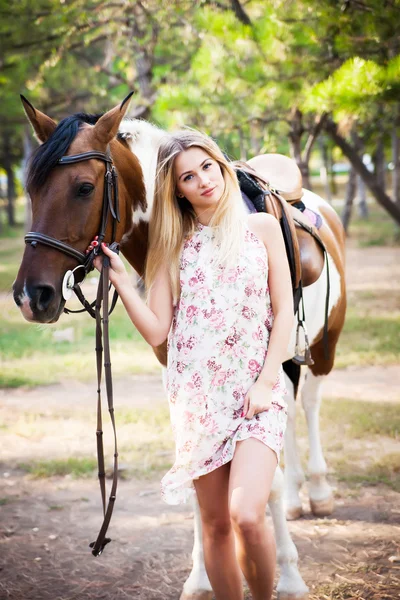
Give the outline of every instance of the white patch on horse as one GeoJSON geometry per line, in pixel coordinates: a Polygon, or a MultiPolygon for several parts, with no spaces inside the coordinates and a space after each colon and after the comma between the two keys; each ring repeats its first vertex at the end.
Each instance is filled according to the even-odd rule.
{"type": "Polygon", "coordinates": [[[21,294],[19,295],[18,300],[18,305],[24,318],[28,321],[34,321],[34,316],[30,304],[31,299],[30,298],[26,286],[26,282],[24,282],[23,290],[21,294]]]}
{"type": "Polygon", "coordinates": [[[158,149],[162,138],[168,134],[149,122],[136,119],[124,119],[121,123],[118,133],[122,134],[133,154],[135,154],[139,161],[141,166],[146,190],[147,208],[145,213],[142,209],[137,209],[133,215],[133,224],[137,224],[141,221],[149,221],[153,203],[156,169],[158,149]]]}
{"type": "Polygon", "coordinates": [[[309,209],[320,214],[319,207],[324,206],[329,206],[325,200],[313,192],[309,190],[303,188],[303,196],[301,200],[306,206],[309,209]]]}

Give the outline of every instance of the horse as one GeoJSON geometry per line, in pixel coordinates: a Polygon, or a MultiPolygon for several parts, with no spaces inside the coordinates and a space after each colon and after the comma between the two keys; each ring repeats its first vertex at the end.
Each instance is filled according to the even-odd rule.
{"type": "MultiPolygon", "coordinates": [[[[32,203],[32,231],[38,232],[82,253],[98,232],[102,209],[104,164],[95,158],[64,165],[59,163],[60,157],[82,155],[91,151],[106,153],[112,158],[119,182],[120,219],[114,232],[122,253],[138,274],[143,277],[148,241],[148,223],[152,207],[157,148],[165,132],[144,121],[124,119],[129,102],[125,101],[101,116],[79,113],[62,120],[59,124],[22,98],[24,110],[41,145],[32,160],[28,174],[27,187],[32,203]]],[[[302,401],[307,417],[310,441],[310,460],[309,465],[311,510],[317,515],[328,514],[333,510],[332,493],[326,479],[326,467],[319,439],[318,420],[321,382],[333,367],[335,346],[343,324],[345,307],[344,264],[343,254],[344,238],[339,219],[326,202],[311,193],[305,192],[302,201],[324,220],[319,232],[326,246],[327,258],[316,281],[304,288],[304,303],[306,307],[306,319],[314,365],[309,367],[302,393],[302,401]],[[322,338],[327,261],[331,275],[328,314],[329,356],[324,351],[322,338]]],[[[289,415],[285,446],[285,475],[277,468],[268,504],[275,529],[280,576],[277,588],[280,600],[306,599],[308,589],[298,570],[298,554],[289,532],[286,519],[301,516],[299,490],[304,480],[295,444],[295,398],[299,381],[299,369],[295,368],[287,379],[289,415]],[[284,483],[286,487],[286,515],[283,495],[284,483]]],[[[57,248],[39,243],[27,243],[13,288],[14,300],[26,320],[42,323],[54,323],[60,318],[66,305],[62,290],[65,273],[76,267],[77,258],[57,248]]],[[[209,600],[213,595],[205,570],[201,536],[201,523],[198,505],[194,502],[194,539],[192,571],[183,586],[181,600],[209,600]]],[[[310,241],[299,232],[299,243],[304,266],[310,259],[310,241]]],[[[166,365],[166,343],[153,349],[161,365],[166,365]]],[[[288,353],[289,366],[294,355],[294,333],[288,353]]],[[[111,240],[112,230],[110,222],[105,231],[105,242],[111,240]]],[[[78,282],[84,278],[81,269],[75,274],[78,282]]]]}

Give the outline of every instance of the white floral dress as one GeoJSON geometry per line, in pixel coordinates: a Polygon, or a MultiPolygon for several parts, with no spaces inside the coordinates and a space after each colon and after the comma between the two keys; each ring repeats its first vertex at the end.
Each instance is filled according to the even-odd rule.
{"type": "Polygon", "coordinates": [[[232,459],[237,442],[252,437],[257,438],[275,451],[279,459],[287,417],[283,372],[281,368],[272,391],[272,407],[248,419],[242,417],[245,394],[257,378],[264,364],[273,317],[268,284],[268,258],[265,246],[250,230],[246,224],[243,229],[244,240],[237,267],[225,268],[215,260],[215,229],[198,224],[194,235],[185,241],[180,260],[181,295],[175,309],[168,340],[167,386],[172,426],[176,445],[176,460],[173,466],[163,478],[161,484],[163,498],[169,505],[184,502],[194,493],[193,480],[216,469],[232,459]]]}

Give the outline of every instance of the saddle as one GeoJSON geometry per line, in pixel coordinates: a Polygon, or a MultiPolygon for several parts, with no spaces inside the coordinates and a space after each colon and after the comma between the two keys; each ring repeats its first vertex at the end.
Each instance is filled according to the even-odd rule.
{"type": "MultiPolygon", "coordinates": [[[[298,322],[296,336],[296,349],[299,347],[299,334],[302,329],[305,342],[305,351],[303,356],[297,350],[293,359],[299,365],[313,365],[305,323],[305,313],[302,289],[317,280],[322,271],[326,256],[326,248],[315,228],[302,213],[306,208],[301,199],[303,195],[301,173],[294,161],[287,157],[270,154],[271,171],[274,175],[274,188],[267,179],[247,163],[238,160],[233,163],[244,200],[251,212],[266,212],[274,216],[280,223],[290,268],[294,305],[294,313],[297,314],[298,322]],[[303,252],[304,257],[302,266],[302,252],[305,248],[312,251],[303,252]],[[300,317],[300,301],[302,305],[302,316],[300,317]]],[[[329,270],[327,270],[327,293],[325,307],[324,341],[325,355],[327,355],[327,332],[329,293],[329,270]]]]}

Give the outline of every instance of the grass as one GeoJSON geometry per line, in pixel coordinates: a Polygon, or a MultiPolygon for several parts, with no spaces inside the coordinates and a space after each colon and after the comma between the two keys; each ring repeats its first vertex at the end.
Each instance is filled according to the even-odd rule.
{"type": "MultiPolygon", "coordinates": [[[[324,400],[321,409],[321,427],[327,431],[333,429],[335,439],[339,432],[345,433],[345,436],[354,439],[369,438],[375,435],[384,436],[393,439],[398,439],[400,436],[400,412],[397,404],[380,402],[374,403],[342,399],[340,400],[324,400]]],[[[337,443],[341,444],[341,439],[339,438],[337,443]]]]}
{"type": "Polygon", "coordinates": [[[27,463],[19,463],[19,468],[27,472],[34,478],[44,478],[49,477],[70,475],[74,477],[86,477],[92,475],[97,467],[97,460],[90,457],[77,458],[77,456],[65,459],[57,459],[27,463]]]}
{"type": "Polygon", "coordinates": [[[362,486],[374,486],[383,484],[389,487],[395,491],[400,492],[400,453],[397,452],[384,455],[377,460],[369,462],[366,466],[359,465],[344,459],[337,460],[334,464],[334,475],[338,480],[357,487],[362,486]]]}
{"type": "MultiPolygon", "coordinates": [[[[64,317],[60,324],[52,325],[41,325],[28,323],[22,320],[21,316],[9,299],[0,299],[1,314],[0,319],[0,357],[1,361],[0,378],[0,387],[16,387],[22,385],[32,386],[53,383],[69,377],[83,381],[95,378],[94,321],[86,314],[64,317]],[[54,341],[53,334],[67,328],[72,330],[74,342],[54,341]]],[[[119,304],[110,318],[111,355],[113,374],[117,375],[144,373],[148,374],[159,371],[159,364],[150,348],[130,322],[123,307],[119,304]]]]}
{"type": "MultiPolygon", "coordinates": [[[[356,489],[362,486],[373,486],[382,484],[396,491],[400,491],[400,454],[394,450],[400,436],[400,414],[397,404],[380,402],[364,402],[345,399],[329,400],[324,399],[321,405],[320,414],[321,439],[326,460],[330,470],[330,475],[339,481],[347,483],[351,488],[356,489]]],[[[299,411],[296,421],[297,436],[302,457],[303,469],[307,470],[307,454],[309,450],[305,416],[303,411],[299,411]]]]}
{"type": "Polygon", "coordinates": [[[397,310],[387,311],[381,309],[370,311],[368,304],[373,303],[379,294],[362,292],[353,295],[352,302],[347,311],[345,324],[338,343],[335,365],[336,368],[342,368],[351,365],[385,365],[398,363],[400,359],[400,298],[397,310]]]}

